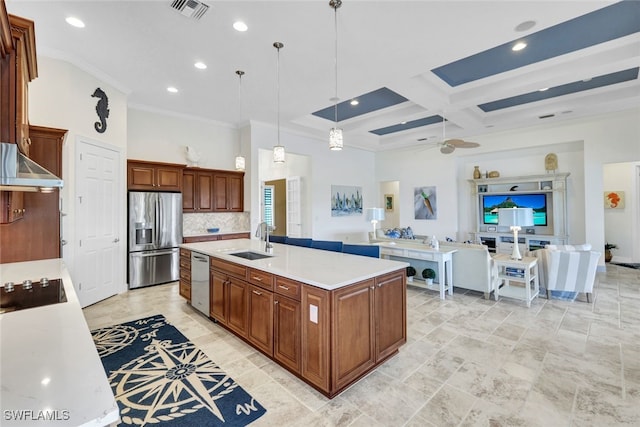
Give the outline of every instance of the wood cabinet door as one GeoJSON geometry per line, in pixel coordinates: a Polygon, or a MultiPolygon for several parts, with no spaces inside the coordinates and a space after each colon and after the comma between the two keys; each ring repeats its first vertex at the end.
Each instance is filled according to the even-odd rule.
{"type": "Polygon", "coordinates": [[[332,389],[339,389],[347,385],[375,365],[375,352],[374,280],[370,279],[344,288],[339,289],[333,292],[332,303],[332,389]]]}
{"type": "Polygon", "coordinates": [[[196,172],[184,170],[182,176],[182,202],[183,212],[195,212],[197,208],[196,202],[197,198],[196,172]]]}
{"type": "Polygon", "coordinates": [[[406,343],[406,288],[404,276],[403,272],[397,272],[376,278],[375,301],[376,333],[376,337],[375,341],[376,345],[375,353],[377,362],[384,359],[396,351],[402,344],[406,343]],[[402,307],[401,311],[397,307],[402,307]]]}
{"type": "Polygon", "coordinates": [[[227,326],[240,336],[246,338],[247,334],[248,314],[248,284],[244,281],[233,278],[229,278],[227,282],[228,293],[227,318],[227,326]]]}
{"type": "Polygon", "coordinates": [[[213,203],[213,176],[211,173],[207,173],[199,172],[197,175],[197,183],[196,187],[197,189],[196,193],[197,207],[196,205],[197,212],[213,212],[214,208],[213,203]]]}
{"type": "Polygon", "coordinates": [[[213,178],[213,210],[219,212],[223,211],[227,211],[227,187],[228,179],[227,175],[215,174],[213,178]]]}
{"type": "Polygon", "coordinates": [[[273,354],[273,343],[274,301],[273,293],[262,288],[252,285],[248,286],[249,291],[248,295],[249,305],[248,311],[249,315],[247,338],[253,345],[271,357],[273,354]]]}
{"type": "Polygon", "coordinates": [[[301,375],[308,381],[327,393],[330,391],[330,357],[331,353],[330,342],[330,297],[328,291],[304,284],[301,296],[301,309],[302,313],[301,328],[301,375]]]}
{"type": "Polygon", "coordinates": [[[243,207],[244,198],[243,185],[244,179],[243,175],[237,175],[235,174],[228,177],[227,190],[227,210],[235,212],[243,212],[243,207]]]}
{"type": "Polygon", "coordinates": [[[128,168],[128,189],[133,190],[151,190],[155,189],[155,171],[154,167],[150,165],[136,164],[129,163],[128,168]]]}
{"type": "Polygon", "coordinates": [[[179,290],[179,294],[188,301],[191,302],[191,259],[190,257],[191,251],[181,248],[180,251],[180,273],[179,290]]]}
{"type": "Polygon", "coordinates": [[[301,311],[300,302],[291,299],[274,293],[274,325],[273,358],[296,373],[300,373],[301,357],[301,350],[300,346],[301,336],[301,311]]]}
{"type": "Polygon", "coordinates": [[[157,189],[165,191],[181,191],[182,187],[182,169],[178,167],[168,166],[156,166],[156,185],[157,189]]]}
{"type": "Polygon", "coordinates": [[[210,316],[225,326],[227,323],[227,296],[228,290],[227,283],[228,279],[227,276],[222,273],[215,271],[211,271],[210,278],[210,316]]]}

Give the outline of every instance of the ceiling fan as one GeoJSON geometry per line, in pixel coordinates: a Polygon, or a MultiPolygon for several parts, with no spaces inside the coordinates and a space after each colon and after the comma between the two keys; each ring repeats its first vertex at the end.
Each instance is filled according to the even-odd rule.
{"type": "MultiPolygon", "coordinates": [[[[442,141],[437,143],[435,146],[440,146],[440,152],[444,154],[450,154],[454,152],[456,148],[476,148],[480,146],[480,144],[475,142],[466,141],[462,139],[456,139],[458,138],[450,139],[446,139],[445,135],[446,121],[443,113],[443,134],[442,141]]],[[[427,139],[425,138],[419,139],[419,141],[427,139]]]]}

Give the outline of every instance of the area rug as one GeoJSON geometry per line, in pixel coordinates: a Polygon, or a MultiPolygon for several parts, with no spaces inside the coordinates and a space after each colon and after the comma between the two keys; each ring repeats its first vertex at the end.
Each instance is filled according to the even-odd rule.
{"type": "Polygon", "coordinates": [[[611,262],[610,264],[616,265],[619,266],[628,267],[626,268],[640,269],[640,263],[625,263],[611,262]]]}
{"type": "Polygon", "coordinates": [[[168,427],[173,426],[245,426],[263,415],[267,411],[263,407],[162,316],[157,315],[92,331],[93,338],[119,407],[123,425],[168,427]]]}

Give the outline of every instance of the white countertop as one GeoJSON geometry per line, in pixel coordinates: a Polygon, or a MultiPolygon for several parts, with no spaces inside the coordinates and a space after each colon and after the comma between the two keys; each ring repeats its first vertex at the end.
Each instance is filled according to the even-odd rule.
{"type": "Polygon", "coordinates": [[[230,254],[248,250],[265,253],[265,242],[254,239],[235,239],[209,242],[189,243],[180,245],[181,247],[242,265],[247,266],[309,284],[327,290],[331,290],[384,274],[406,268],[409,264],[405,262],[395,261],[317,249],[307,248],[284,244],[272,243],[273,251],[268,258],[256,260],[248,260],[230,254]]]}
{"type": "Polygon", "coordinates": [[[59,278],[63,280],[67,302],[0,314],[0,406],[2,410],[0,422],[2,426],[102,426],[119,421],[119,411],[78,300],[68,272],[63,261],[59,259],[0,264],[0,285],[13,280],[17,285],[27,278],[36,281],[43,277],[51,279],[59,278]],[[19,416],[23,416],[22,421],[16,420],[19,416]]]}

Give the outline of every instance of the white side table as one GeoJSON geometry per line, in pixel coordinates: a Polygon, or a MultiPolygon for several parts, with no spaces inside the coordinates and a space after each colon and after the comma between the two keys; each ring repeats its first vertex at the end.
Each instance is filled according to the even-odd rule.
{"type": "Polygon", "coordinates": [[[501,280],[497,281],[494,290],[495,301],[501,296],[524,300],[529,308],[532,300],[538,296],[539,292],[539,283],[537,257],[524,257],[520,260],[512,260],[510,254],[497,254],[493,258],[498,270],[498,276],[501,280]],[[513,284],[512,286],[511,282],[519,283],[521,285],[513,284]],[[500,285],[504,282],[503,286],[500,285]]]}
{"type": "Polygon", "coordinates": [[[422,288],[439,291],[441,299],[445,299],[446,293],[453,295],[453,280],[452,259],[453,253],[457,251],[456,249],[443,251],[433,249],[425,245],[415,244],[406,244],[391,242],[387,243],[373,243],[380,246],[380,253],[382,258],[392,259],[393,258],[406,260],[429,261],[436,262],[438,270],[437,275],[439,282],[433,285],[427,285],[425,281],[414,279],[411,285],[422,288]]]}

